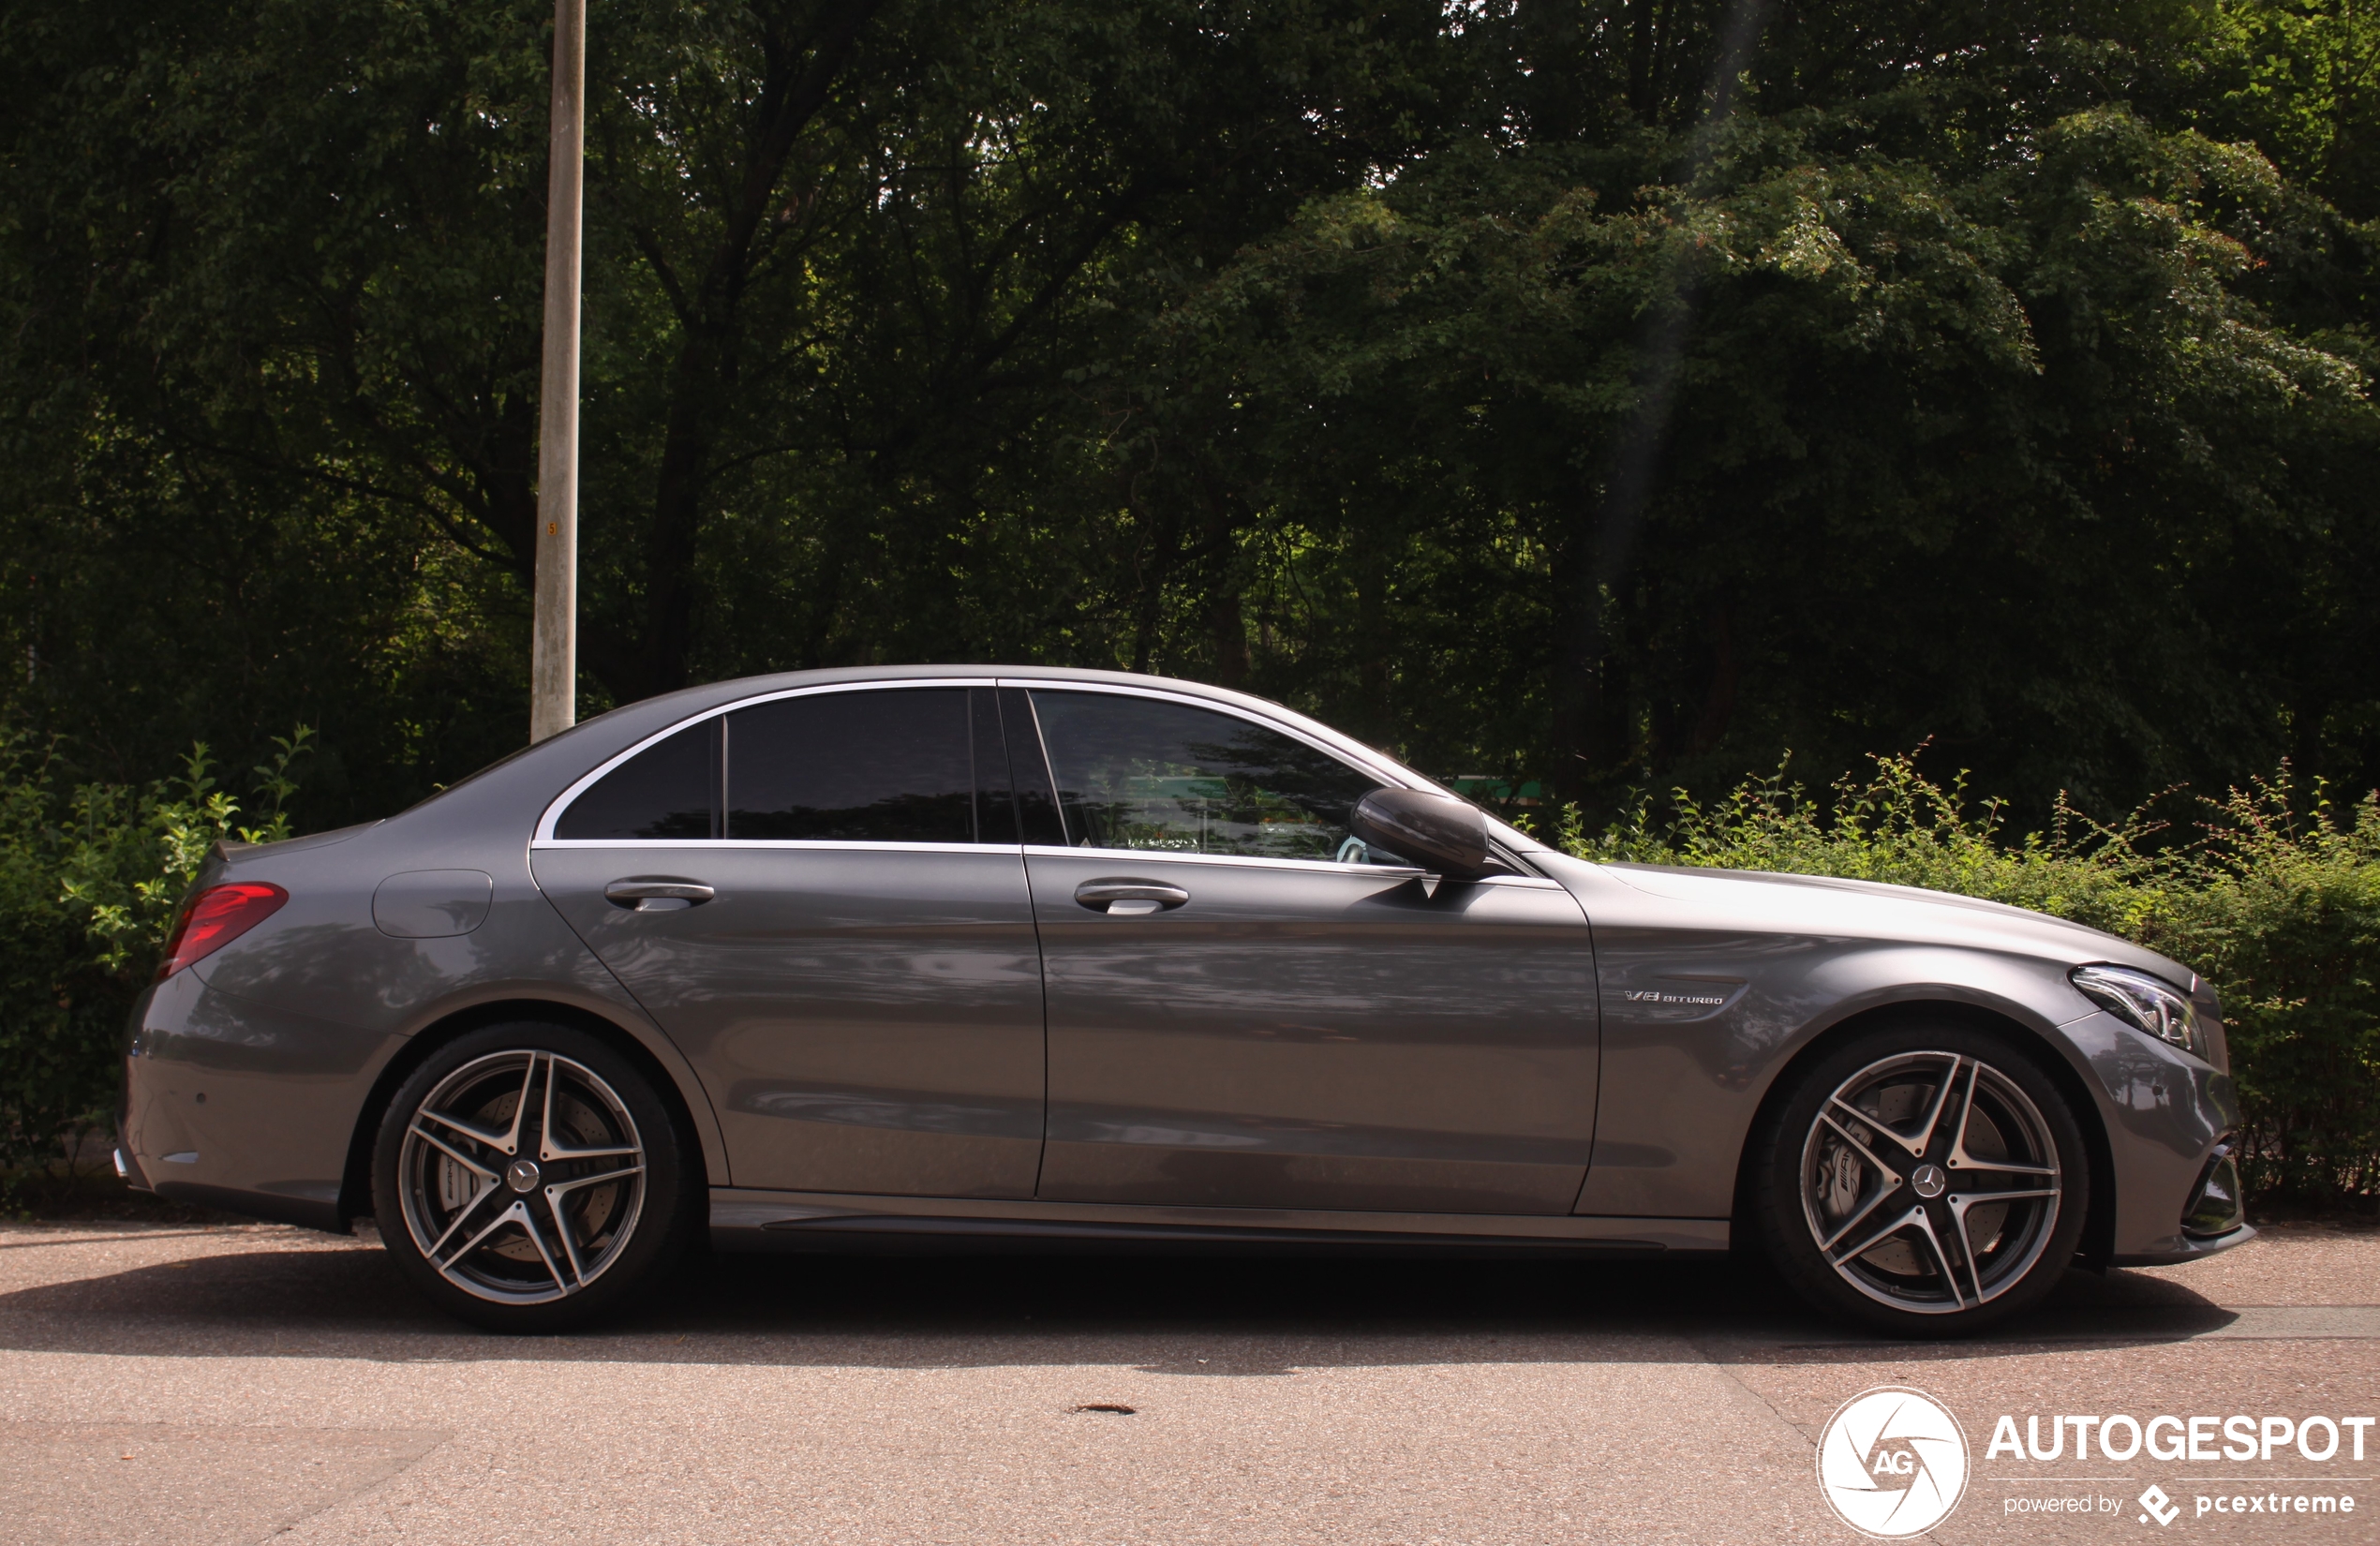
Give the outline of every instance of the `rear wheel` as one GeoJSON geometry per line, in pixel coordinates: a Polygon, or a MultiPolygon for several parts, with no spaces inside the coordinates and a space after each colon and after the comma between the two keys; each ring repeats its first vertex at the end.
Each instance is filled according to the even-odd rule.
{"type": "Polygon", "coordinates": [[[2044,1071],[2008,1041],[1963,1027],[1909,1028],[1871,1034],[1840,1048],[1806,1071],[1763,1132],[1757,1198],[1762,1234],[1778,1267],[1803,1296],[1821,1308],[1906,1335],[1963,1335],[2040,1301],[2071,1265],[2082,1232],[2090,1189],[2086,1151],[2069,1103],[2044,1071]]]}
{"type": "Polygon", "coordinates": [[[382,1240],[405,1274],[448,1312],[495,1330],[531,1332],[562,1330],[616,1310],[651,1285],[679,1253],[697,1209],[677,1134],[662,1101],[636,1069],[600,1040],[570,1028],[524,1022],[484,1028],[439,1049],[400,1087],[381,1124],[375,1154],[374,1196],[382,1240]]]}

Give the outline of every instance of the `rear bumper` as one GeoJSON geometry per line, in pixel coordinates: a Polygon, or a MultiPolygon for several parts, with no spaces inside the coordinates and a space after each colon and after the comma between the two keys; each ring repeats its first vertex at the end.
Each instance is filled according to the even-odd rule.
{"type": "MultiPolygon", "coordinates": [[[[118,1178],[126,1182],[130,1190],[153,1192],[153,1188],[135,1158],[120,1139],[112,1151],[112,1163],[118,1178]]],[[[120,1121],[117,1131],[121,1134],[122,1129],[120,1121]]]]}
{"type": "Polygon", "coordinates": [[[127,1183],[169,1199],[331,1231],[347,1232],[340,1193],[363,1093],[372,1073],[393,1050],[396,1040],[275,1010],[209,989],[193,969],[152,987],[135,1004],[128,1033],[118,1125],[117,1166],[127,1183]]]}

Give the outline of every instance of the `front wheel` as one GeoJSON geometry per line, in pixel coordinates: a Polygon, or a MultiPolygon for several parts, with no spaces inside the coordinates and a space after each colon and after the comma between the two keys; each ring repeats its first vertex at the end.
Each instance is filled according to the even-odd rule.
{"type": "Polygon", "coordinates": [[[1867,1035],[1839,1048],[1806,1071],[1762,1133],[1756,1200],[1763,1237],[1780,1271],[1809,1301],[1824,1310],[1906,1335],[1963,1335],[2039,1302],[2069,1268],[2080,1239],[2090,1193],[2088,1160],[2080,1130],[2066,1099],[2042,1069],[2006,1040],[1962,1027],[1911,1028],[1867,1035]]]}
{"type": "Polygon", "coordinates": [[[565,1027],[525,1023],[487,1027],[437,1050],[400,1086],[382,1122],[375,1152],[374,1197],[382,1241],[406,1276],[448,1312],[494,1330],[541,1333],[577,1326],[617,1308],[652,1284],[679,1252],[691,1222],[689,1175],[670,1114],[643,1076],[597,1038],[565,1027]]]}

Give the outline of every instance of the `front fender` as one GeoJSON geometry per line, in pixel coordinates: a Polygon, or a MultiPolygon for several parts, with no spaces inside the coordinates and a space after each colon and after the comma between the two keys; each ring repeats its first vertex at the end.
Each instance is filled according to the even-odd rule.
{"type": "Polygon", "coordinates": [[[1870,902],[1835,916],[1795,893],[1712,888],[1689,899],[1631,886],[1595,866],[1554,858],[1546,868],[1580,897],[1593,925],[1603,1023],[1598,1133],[1578,1213],[1723,1218],[1733,1212],[1740,1159],[1752,1125],[1778,1079],[1819,1037],[1857,1018],[1898,1006],[1955,1005],[2016,1026],[2068,1069],[2107,1140],[2114,1255],[2123,1256],[2172,1252],[2188,1196],[2215,1144],[2239,1122],[2236,1095],[2227,1075],[2090,1006],[2065,979],[2071,961],[2044,948],[2032,930],[1998,942],[1959,919],[1954,944],[1905,937],[1925,931],[1926,912],[1912,907],[1898,939],[1877,927],[1893,919],[1870,902]]]}

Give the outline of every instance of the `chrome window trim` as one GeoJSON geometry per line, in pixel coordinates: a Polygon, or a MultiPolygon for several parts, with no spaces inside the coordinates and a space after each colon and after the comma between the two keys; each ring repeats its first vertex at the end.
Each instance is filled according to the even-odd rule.
{"type": "MultiPolygon", "coordinates": [[[[602,847],[643,850],[671,846],[805,846],[933,852],[1014,849],[1009,844],[839,843],[802,840],[663,839],[559,840],[554,836],[554,826],[572,801],[620,765],[662,741],[704,721],[764,703],[834,692],[896,691],[919,688],[1015,688],[1094,692],[1157,699],[1225,714],[1294,738],[1395,788],[1432,787],[1413,780],[1419,776],[1372,753],[1336,746],[1298,727],[1193,694],[1130,685],[1043,678],[932,676],[832,683],[763,692],[695,713],[629,746],[578,779],[546,805],[534,830],[529,848],[602,847]]],[[[1264,860],[1268,863],[1321,864],[1338,871],[1369,868],[1392,874],[1387,867],[1343,866],[1331,861],[1264,860]]],[[[1053,849],[1049,853],[1151,853],[1145,850],[1053,849]]]]}
{"type": "Polygon", "coordinates": [[[999,686],[1141,697],[1180,704],[1233,717],[1287,736],[1339,760],[1358,766],[1359,770],[1378,779],[1384,785],[1405,788],[1424,787],[1412,781],[1419,776],[1357,743],[1352,746],[1335,745],[1299,727],[1211,699],[1169,690],[1106,683],[1049,679],[1000,679],[999,686]]]}
{"type": "Polygon", "coordinates": [[[986,854],[1015,855],[1019,850],[1018,844],[997,844],[837,840],[632,839],[574,840],[551,839],[532,841],[532,851],[602,849],[649,852],[666,849],[698,849],[702,851],[748,850],[900,852],[966,855],[986,854]]]}
{"type": "MultiPolygon", "coordinates": [[[[762,703],[832,692],[946,687],[980,687],[993,684],[981,677],[925,677],[825,684],[760,693],[698,712],[631,745],[581,777],[550,801],[541,815],[531,840],[531,848],[568,846],[615,846],[639,848],[692,843],[713,844],[739,840],[558,840],[553,832],[559,816],[577,796],[628,760],[665,739],[697,724],[762,703]]],[[[877,847],[933,847],[938,845],[870,844],[877,847]]],[[[967,844],[938,846],[973,848],[986,845],[967,844]]]]}
{"type": "MultiPolygon", "coordinates": [[[[669,849],[789,851],[797,852],[891,852],[951,855],[1019,855],[1051,858],[1103,855],[1176,863],[1241,865],[1346,874],[1359,873],[1389,878],[1410,878],[1429,873],[1420,867],[1346,864],[1329,860],[1148,849],[1113,849],[1040,845],[819,840],[686,839],[654,840],[550,840],[531,842],[533,851],[604,850],[651,852],[669,849]]],[[[1489,875],[1472,883],[1547,890],[1565,889],[1552,879],[1520,875],[1489,875]]]]}
{"type": "Polygon", "coordinates": [[[1370,875],[1388,880],[1408,879],[1427,873],[1420,868],[1340,863],[1334,860],[1280,857],[1262,855],[1194,853],[1181,850],[1108,848],[1032,844],[1022,847],[1027,858],[1098,858],[1103,862],[1145,861],[1174,864],[1241,866],[1346,875],[1370,875]]]}
{"type": "MultiPolygon", "coordinates": [[[[1087,846],[1062,847],[1032,843],[1021,850],[1028,858],[1093,857],[1183,864],[1234,865],[1350,875],[1367,875],[1402,880],[1431,874],[1421,867],[1344,864],[1334,860],[1278,857],[1264,855],[1194,853],[1181,850],[1101,848],[1087,846]]],[[[1567,889],[1552,878],[1515,874],[1491,874],[1469,884],[1561,892],[1567,889]]],[[[970,845],[978,852],[986,845],[970,845]]]]}

